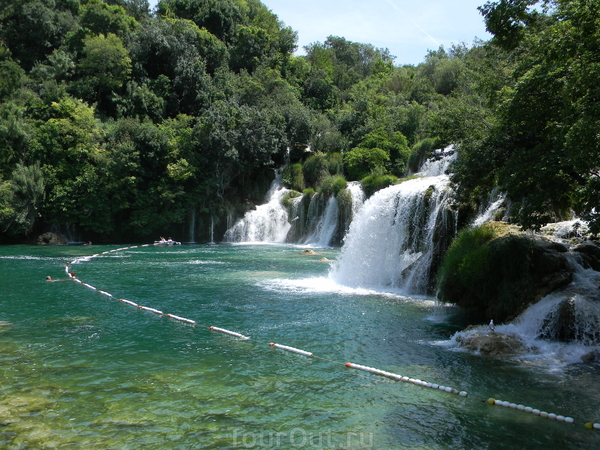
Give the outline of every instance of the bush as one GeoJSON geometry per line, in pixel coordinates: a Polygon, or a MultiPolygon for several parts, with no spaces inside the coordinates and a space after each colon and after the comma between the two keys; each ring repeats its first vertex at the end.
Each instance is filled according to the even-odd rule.
{"type": "Polygon", "coordinates": [[[360,180],[370,175],[375,171],[386,172],[386,168],[390,161],[389,155],[384,150],[377,148],[373,148],[369,149],[360,147],[356,147],[348,152],[344,156],[344,163],[348,177],[352,180],[360,180]]]}
{"type": "Polygon", "coordinates": [[[337,196],[339,192],[347,188],[347,183],[346,179],[342,176],[331,176],[323,180],[319,187],[319,192],[320,192],[327,196],[337,196]]]}
{"type": "Polygon", "coordinates": [[[408,161],[408,166],[409,172],[415,173],[419,171],[420,168],[427,158],[437,146],[437,139],[431,138],[427,138],[414,145],[410,154],[408,161]]]}
{"type": "Polygon", "coordinates": [[[373,174],[375,175],[370,175],[364,178],[360,181],[366,196],[369,197],[374,194],[378,190],[386,188],[398,182],[398,178],[396,176],[387,174],[388,175],[381,175],[373,174]]]}
{"type": "Polygon", "coordinates": [[[287,165],[282,175],[282,182],[285,187],[298,191],[302,191],[305,187],[304,177],[303,172],[303,166],[299,163],[287,165]]]}
{"type": "Polygon", "coordinates": [[[534,265],[534,243],[524,236],[510,235],[499,237],[501,230],[497,224],[489,223],[477,228],[463,229],[448,249],[438,273],[438,296],[441,301],[457,304],[462,307],[475,310],[497,320],[503,321],[521,312],[528,299],[532,294],[534,265]]]}
{"type": "Polygon", "coordinates": [[[291,200],[298,197],[303,195],[299,192],[295,191],[292,190],[285,194],[281,201],[282,207],[283,205],[286,209],[292,206],[292,202],[291,200]]]}

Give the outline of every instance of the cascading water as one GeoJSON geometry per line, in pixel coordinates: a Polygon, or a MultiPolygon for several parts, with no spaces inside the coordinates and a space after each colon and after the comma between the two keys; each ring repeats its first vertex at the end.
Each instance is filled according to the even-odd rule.
{"type": "Polygon", "coordinates": [[[336,198],[332,196],[328,199],[324,214],[316,216],[318,219],[314,232],[302,243],[315,245],[319,247],[325,247],[329,246],[338,224],[338,218],[339,210],[336,198]]]}
{"type": "Polygon", "coordinates": [[[366,197],[361,184],[357,181],[348,182],[347,189],[350,193],[352,201],[352,205],[351,209],[352,215],[355,218],[358,213],[362,207],[365,201],[366,197]]]}
{"type": "MultiPolygon", "coordinates": [[[[495,326],[493,334],[507,336],[523,344],[522,349],[514,354],[519,358],[530,360],[532,363],[552,367],[581,362],[586,357],[600,351],[600,290],[600,272],[585,268],[577,262],[577,258],[574,254],[571,262],[577,268],[571,284],[546,296],[536,303],[531,305],[511,323],[495,326]]],[[[449,345],[458,345],[467,339],[483,337],[492,333],[492,329],[486,325],[456,333],[450,341],[449,345]]]]}
{"type": "Polygon", "coordinates": [[[249,211],[233,226],[226,231],[224,238],[224,242],[271,242],[278,243],[285,242],[287,234],[291,226],[288,220],[288,214],[286,209],[281,205],[282,198],[290,191],[281,185],[281,172],[279,172],[266,195],[266,203],[261,205],[257,206],[255,210],[249,211]]]}
{"type": "Polygon", "coordinates": [[[455,218],[450,209],[451,188],[448,176],[442,174],[447,168],[453,156],[449,154],[435,162],[428,161],[422,176],[379,191],[366,201],[352,222],[339,258],[328,276],[338,283],[352,287],[397,289],[406,294],[425,294],[430,290],[432,265],[439,255],[440,249],[449,243],[449,235],[453,234],[455,218]]]}

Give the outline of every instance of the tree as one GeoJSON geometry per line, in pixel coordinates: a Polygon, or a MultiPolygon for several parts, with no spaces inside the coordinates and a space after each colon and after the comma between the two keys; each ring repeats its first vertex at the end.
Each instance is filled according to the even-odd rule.
{"type": "Polygon", "coordinates": [[[118,36],[110,33],[106,36],[102,35],[89,37],[84,42],[84,55],[77,65],[81,79],[78,83],[77,91],[83,95],[87,101],[107,101],[107,95],[120,89],[127,80],[131,72],[131,61],[129,53],[118,36]]]}

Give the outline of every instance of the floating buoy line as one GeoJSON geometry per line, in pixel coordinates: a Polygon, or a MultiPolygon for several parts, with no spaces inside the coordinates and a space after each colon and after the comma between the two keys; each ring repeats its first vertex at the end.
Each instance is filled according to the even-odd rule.
{"type": "MultiPolygon", "coordinates": [[[[82,281],[76,277],[74,272],[69,270],[72,264],[91,261],[93,258],[116,252],[150,246],[150,243],[138,246],[122,247],[85,257],[77,258],[71,262],[66,263],[65,270],[71,280],[87,288],[107,297],[112,298],[141,310],[164,316],[170,319],[229,335],[244,341],[251,340],[258,343],[267,344],[256,339],[252,339],[240,333],[215,326],[209,326],[201,324],[193,320],[169,313],[165,313],[157,309],[141,305],[126,299],[116,297],[109,293],[82,281]]],[[[269,342],[270,347],[344,366],[348,368],[359,370],[398,381],[445,392],[462,397],[467,397],[468,393],[447,386],[436,384],[363,365],[348,362],[344,363],[315,355],[311,352],[285,345],[269,342]]],[[[531,407],[492,398],[481,401],[489,405],[504,407],[569,424],[576,423],[572,417],[550,413],[531,407]]],[[[600,423],[586,422],[583,427],[592,430],[600,430],[600,423]]]]}

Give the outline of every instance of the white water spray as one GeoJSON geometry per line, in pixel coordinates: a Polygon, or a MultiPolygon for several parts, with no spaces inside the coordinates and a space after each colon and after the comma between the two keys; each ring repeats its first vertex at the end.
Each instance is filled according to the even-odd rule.
{"type": "Polygon", "coordinates": [[[288,221],[288,213],[281,203],[282,199],[290,191],[281,185],[281,172],[279,172],[271,185],[266,197],[266,203],[257,206],[255,210],[248,211],[243,218],[238,221],[235,225],[227,230],[224,237],[224,242],[264,242],[281,243],[285,241],[288,232],[291,226],[288,221]]]}
{"type": "Polygon", "coordinates": [[[331,270],[330,277],[335,281],[346,286],[366,288],[398,289],[405,293],[425,293],[428,287],[431,264],[435,248],[434,235],[445,215],[444,211],[448,205],[450,192],[448,176],[443,175],[432,177],[424,177],[413,179],[377,192],[365,203],[351,225],[338,261],[331,270]]]}

